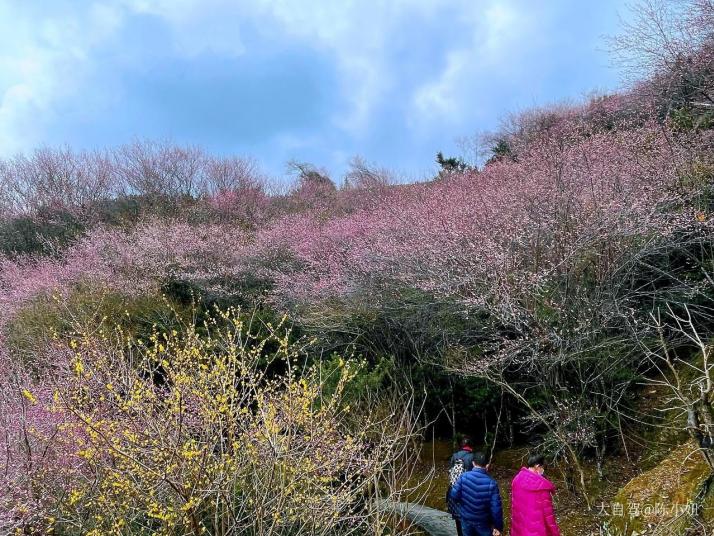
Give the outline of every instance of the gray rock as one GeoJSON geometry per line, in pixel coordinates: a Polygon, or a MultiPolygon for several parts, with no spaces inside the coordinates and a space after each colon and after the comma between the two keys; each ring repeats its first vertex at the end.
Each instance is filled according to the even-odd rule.
{"type": "Polygon", "coordinates": [[[456,536],[457,534],[455,523],[450,514],[444,511],[439,510],[412,503],[382,501],[381,506],[386,510],[390,510],[404,517],[427,532],[432,536],[456,536]]]}

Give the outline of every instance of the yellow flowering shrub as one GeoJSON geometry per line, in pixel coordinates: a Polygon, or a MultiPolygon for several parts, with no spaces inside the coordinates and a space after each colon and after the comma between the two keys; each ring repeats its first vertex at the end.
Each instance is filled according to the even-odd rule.
{"type": "Polygon", "coordinates": [[[377,496],[389,498],[398,459],[411,437],[408,408],[356,415],[345,399],[344,393],[360,365],[346,360],[326,378],[321,368],[303,368],[302,346],[290,342],[290,332],[285,323],[264,326],[260,336],[248,317],[228,309],[200,326],[190,325],[180,332],[154,333],[145,341],[105,328],[76,336],[69,344],[72,354],[66,377],[57,387],[57,400],[76,439],[75,455],[84,462],[72,490],[61,499],[54,525],[59,533],[192,535],[381,533],[385,526],[377,496]]]}

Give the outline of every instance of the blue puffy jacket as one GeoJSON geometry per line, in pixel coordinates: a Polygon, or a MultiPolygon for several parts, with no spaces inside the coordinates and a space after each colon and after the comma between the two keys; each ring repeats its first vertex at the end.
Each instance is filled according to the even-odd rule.
{"type": "Polygon", "coordinates": [[[497,483],[484,468],[477,467],[464,473],[450,490],[449,497],[458,506],[460,518],[484,532],[490,531],[493,527],[503,532],[503,515],[500,495],[497,483]]]}

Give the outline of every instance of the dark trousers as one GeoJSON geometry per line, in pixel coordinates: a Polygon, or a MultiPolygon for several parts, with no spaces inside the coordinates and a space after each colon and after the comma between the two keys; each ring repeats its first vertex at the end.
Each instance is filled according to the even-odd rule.
{"type": "Polygon", "coordinates": [[[461,534],[464,536],[492,536],[492,529],[488,529],[481,526],[477,526],[473,524],[468,523],[467,521],[461,520],[461,534]]]}

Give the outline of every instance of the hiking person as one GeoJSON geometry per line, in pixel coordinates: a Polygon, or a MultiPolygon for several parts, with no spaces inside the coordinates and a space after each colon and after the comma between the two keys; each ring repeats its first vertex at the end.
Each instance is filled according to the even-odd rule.
{"type": "Polygon", "coordinates": [[[485,454],[478,452],[473,454],[473,468],[463,473],[451,488],[448,496],[457,509],[460,520],[462,536],[499,536],[503,530],[503,515],[500,494],[497,482],[488,474],[488,460],[485,454]]]}
{"type": "Polygon", "coordinates": [[[555,486],[543,476],[544,470],[544,459],[543,455],[531,454],[527,461],[527,467],[522,467],[512,482],[511,529],[510,536],[560,536],[560,531],[555,518],[552,500],[552,495],[555,491],[555,486]]]}
{"type": "Polygon", "coordinates": [[[446,492],[446,497],[447,509],[455,521],[458,536],[462,536],[461,521],[457,506],[449,497],[451,489],[463,473],[473,468],[473,450],[470,437],[464,435],[459,443],[460,449],[451,455],[449,462],[449,485],[446,492]]]}

